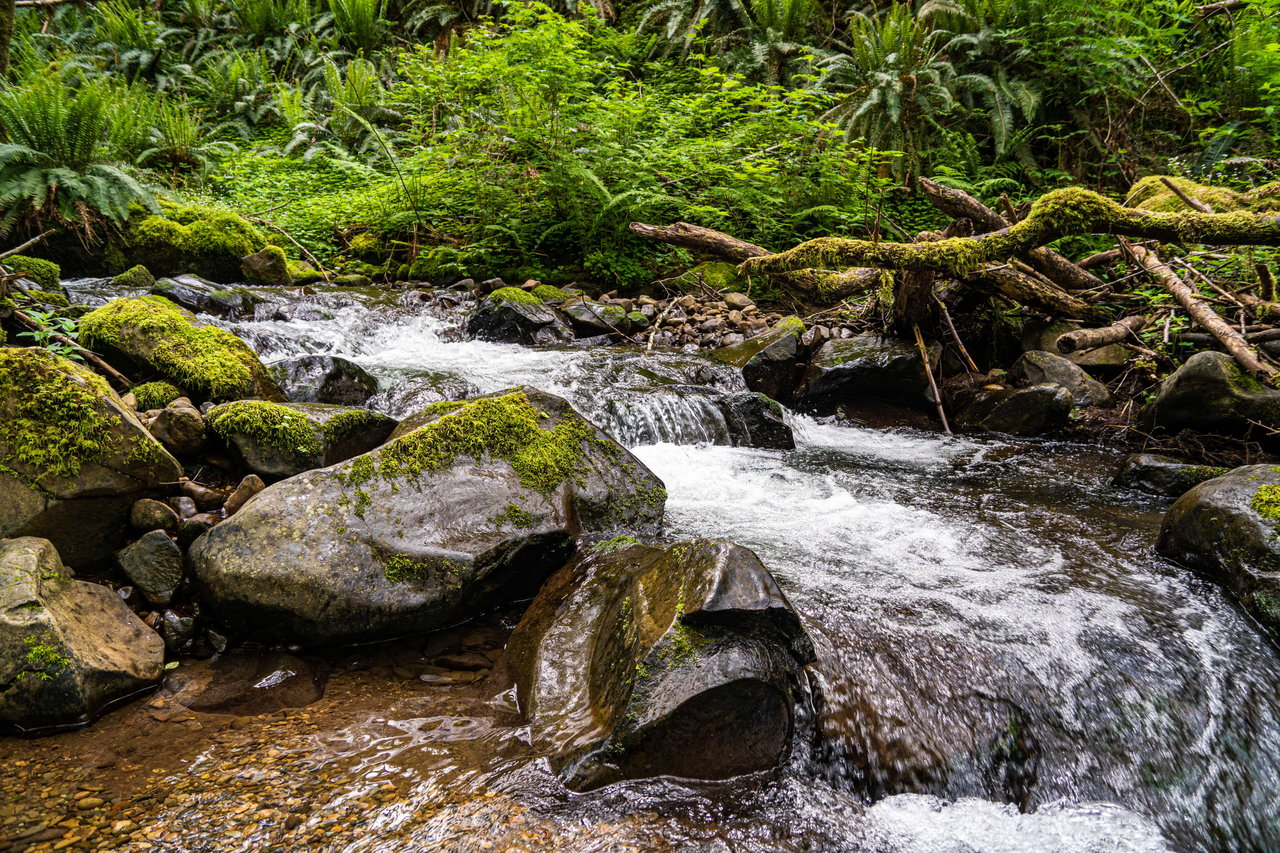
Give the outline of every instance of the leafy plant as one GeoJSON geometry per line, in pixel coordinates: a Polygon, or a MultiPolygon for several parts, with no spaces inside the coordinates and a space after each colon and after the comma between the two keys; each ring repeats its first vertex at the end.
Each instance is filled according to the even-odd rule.
{"type": "Polygon", "coordinates": [[[41,347],[63,357],[74,360],[81,360],[78,347],[57,341],[56,336],[61,336],[75,341],[78,329],[73,319],[58,316],[52,311],[27,310],[26,314],[34,321],[39,328],[35,330],[19,333],[17,337],[30,339],[35,346],[41,347]]]}

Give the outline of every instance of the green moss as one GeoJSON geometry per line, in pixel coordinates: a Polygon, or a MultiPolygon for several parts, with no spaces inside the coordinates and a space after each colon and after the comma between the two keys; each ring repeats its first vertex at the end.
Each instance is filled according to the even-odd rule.
{"type": "Polygon", "coordinates": [[[101,460],[108,452],[111,427],[100,398],[112,394],[105,380],[83,367],[43,349],[0,349],[0,401],[7,407],[6,416],[0,419],[0,464],[8,467],[18,464],[64,477],[77,476],[83,465],[101,460]]]}
{"type": "Polygon", "coordinates": [[[463,402],[456,410],[383,446],[378,454],[357,457],[343,476],[347,486],[360,486],[377,477],[391,482],[445,469],[459,457],[501,459],[510,463],[523,487],[549,494],[566,481],[581,478],[578,466],[589,443],[614,451],[614,445],[596,436],[592,427],[573,414],[565,414],[554,428],[544,429],[540,422],[548,416],[533,406],[523,392],[463,402]]]}
{"type": "Polygon", "coordinates": [[[61,274],[60,265],[51,261],[20,255],[13,255],[0,260],[0,264],[13,272],[23,276],[36,283],[41,290],[56,290],[60,287],[61,274]]]}
{"type": "Polygon", "coordinates": [[[496,514],[492,520],[495,526],[499,528],[509,525],[518,529],[531,529],[537,527],[542,518],[533,514],[515,504],[508,504],[501,513],[496,514]]]}
{"type": "Polygon", "coordinates": [[[212,410],[207,417],[207,425],[225,441],[238,434],[247,436],[258,442],[288,454],[312,455],[322,451],[320,432],[312,421],[304,415],[282,405],[264,401],[242,400],[221,405],[212,410]]]}
{"type": "Polygon", "coordinates": [[[51,680],[59,675],[70,663],[70,659],[59,651],[56,647],[41,642],[35,637],[25,637],[23,641],[26,648],[26,660],[29,665],[37,668],[38,672],[34,673],[43,680],[51,680]]]}
{"type": "Polygon", "coordinates": [[[334,415],[324,422],[322,429],[325,441],[331,443],[347,438],[388,419],[385,415],[365,409],[351,409],[334,415]]]}
{"type": "Polygon", "coordinates": [[[779,320],[774,324],[773,329],[787,331],[799,335],[803,334],[807,330],[804,321],[800,318],[794,315],[790,315],[779,320]]]}
{"type": "Polygon", "coordinates": [[[115,300],[81,318],[79,326],[81,343],[91,348],[113,348],[152,367],[166,379],[204,398],[216,401],[235,399],[252,393],[256,376],[263,370],[253,351],[234,334],[212,326],[197,326],[173,303],[159,296],[142,296],[115,300]]]}
{"type": "Polygon", "coordinates": [[[267,243],[263,233],[245,219],[229,211],[210,207],[176,204],[170,201],[161,200],[162,215],[148,215],[130,222],[124,230],[120,255],[128,261],[145,264],[151,271],[161,274],[192,272],[218,280],[233,280],[239,276],[239,259],[262,248],[267,243]]]}
{"type": "Polygon", "coordinates": [[[165,381],[156,381],[133,386],[130,390],[134,395],[138,403],[137,407],[140,412],[162,408],[184,394],[175,386],[165,381]]]}
{"type": "Polygon", "coordinates": [[[1184,211],[1190,209],[1177,195],[1165,185],[1164,180],[1168,180],[1190,197],[1206,204],[1215,212],[1220,213],[1250,209],[1249,199],[1246,195],[1227,188],[1214,187],[1201,184],[1186,178],[1154,175],[1142,178],[1132,187],[1126,200],[1127,205],[1134,208],[1162,212],[1184,211]]]}
{"type": "Polygon", "coordinates": [[[1280,521],[1280,485],[1263,485],[1257,489],[1250,501],[1250,508],[1263,517],[1275,521],[1280,521]]]}
{"type": "Polygon", "coordinates": [[[111,283],[112,287],[118,287],[136,289],[147,289],[156,284],[156,279],[145,266],[139,264],[133,266],[124,272],[112,278],[111,283]]]}
{"type": "Polygon", "coordinates": [[[542,302],[563,302],[573,298],[573,294],[554,286],[545,284],[534,287],[532,291],[532,295],[542,302]]]}
{"type": "Polygon", "coordinates": [[[614,552],[633,545],[641,544],[636,538],[624,535],[620,535],[598,543],[591,549],[593,553],[602,554],[606,554],[614,552]]]}
{"type": "Polygon", "coordinates": [[[1280,626],[1280,597],[1271,591],[1255,591],[1251,596],[1254,604],[1261,615],[1268,621],[1276,626],[1280,626]]]}
{"type": "Polygon", "coordinates": [[[426,580],[436,576],[440,576],[446,585],[455,588],[461,586],[461,575],[466,567],[463,563],[445,558],[430,558],[422,559],[399,553],[383,556],[384,574],[389,581],[396,583],[426,580]]]}
{"type": "Polygon", "coordinates": [[[60,293],[48,292],[41,290],[29,290],[25,295],[26,299],[33,303],[57,307],[69,307],[70,303],[66,296],[60,293]]]}
{"type": "Polygon", "coordinates": [[[496,301],[512,304],[542,305],[543,301],[537,296],[530,292],[514,287],[503,287],[492,292],[489,297],[496,301]]]}
{"type": "Polygon", "coordinates": [[[436,416],[450,413],[455,411],[468,405],[468,401],[443,401],[430,404],[423,409],[421,413],[426,416],[436,416]]]}

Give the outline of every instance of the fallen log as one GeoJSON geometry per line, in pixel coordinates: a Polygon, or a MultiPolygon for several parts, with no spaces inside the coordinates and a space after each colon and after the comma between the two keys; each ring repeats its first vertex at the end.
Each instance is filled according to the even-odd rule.
{"type": "MultiPolygon", "coordinates": [[[[1255,332],[1248,332],[1242,336],[1249,343],[1260,343],[1280,341],[1280,329],[1273,328],[1255,332]]],[[[1201,345],[1215,343],[1217,339],[1208,333],[1185,332],[1174,336],[1173,340],[1201,345]]]]}
{"type": "Polygon", "coordinates": [[[1047,315],[1098,322],[1104,320],[1106,315],[1099,309],[1079,298],[1053,285],[1024,274],[1007,265],[991,265],[962,277],[962,281],[985,292],[1006,297],[1017,303],[1047,315]]]}
{"type": "Polygon", "coordinates": [[[1105,327],[1081,329],[1066,333],[1057,338],[1055,345],[1060,353],[1065,354],[1098,348],[1136,338],[1137,333],[1149,324],[1149,318],[1139,315],[1132,315],[1105,327]]]}

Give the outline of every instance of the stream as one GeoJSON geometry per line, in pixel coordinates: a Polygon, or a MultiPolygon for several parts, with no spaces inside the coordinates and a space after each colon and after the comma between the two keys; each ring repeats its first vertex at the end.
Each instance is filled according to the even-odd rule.
{"type": "MultiPolygon", "coordinates": [[[[414,410],[414,391],[450,378],[488,392],[526,383],[563,396],[637,454],[669,487],[665,532],[672,539],[707,537],[737,541],[760,554],[801,613],[817,647],[818,716],[780,773],[713,784],[664,779],[624,783],[584,795],[568,794],[528,750],[505,693],[473,708],[469,733],[421,717],[381,715],[314,737],[314,761],[343,763],[345,789],[316,793],[335,803],[389,777],[404,783],[401,796],[363,811],[360,830],[333,850],[428,849],[479,812],[453,807],[426,817],[414,812],[431,795],[496,790],[560,835],[559,850],[672,849],[696,850],[1005,851],[1124,851],[1280,848],[1280,662],[1276,650],[1218,589],[1157,556],[1152,548],[1166,504],[1108,485],[1120,457],[1097,447],[942,435],[823,421],[787,413],[798,445],[788,452],[727,446],[729,432],[713,396],[741,390],[740,380],[702,356],[611,350],[538,350],[462,339],[455,317],[382,291],[321,288],[306,298],[260,290],[259,320],[215,321],[245,338],[266,362],[311,352],[348,357],[379,378],[380,392],[370,404],[398,417],[414,410]]],[[[72,281],[78,298],[92,304],[115,294],[72,281]]]]}

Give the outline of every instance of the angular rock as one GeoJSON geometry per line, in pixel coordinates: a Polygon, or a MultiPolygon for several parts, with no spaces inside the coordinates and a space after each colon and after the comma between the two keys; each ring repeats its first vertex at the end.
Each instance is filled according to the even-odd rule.
{"type": "Polygon", "coordinates": [[[1243,435],[1256,422],[1269,427],[1280,426],[1280,392],[1266,387],[1243,372],[1230,356],[1216,351],[1204,351],[1195,354],[1173,373],[1164,379],[1154,401],[1144,415],[1150,426],[1163,428],[1175,432],[1184,428],[1229,435],[1243,435]]]}
{"type": "Polygon", "coordinates": [[[1254,465],[1234,469],[1228,473],[1195,486],[1176,501],[1165,516],[1157,544],[1159,553],[1201,573],[1226,588],[1249,613],[1273,631],[1280,632],[1280,466],[1254,465]]]}
{"type": "Polygon", "coordinates": [[[788,450],[796,447],[792,430],[784,420],[781,406],[763,394],[748,392],[715,397],[715,401],[725,416],[733,446],[788,450]]]}
{"type": "Polygon", "coordinates": [[[247,501],[260,492],[265,489],[266,485],[262,479],[256,475],[250,474],[243,478],[227,499],[223,507],[225,515],[229,517],[239,510],[247,501]]]}
{"type": "Polygon", "coordinates": [[[179,514],[170,506],[158,500],[145,498],[135,502],[131,507],[130,516],[130,523],[134,528],[142,531],[163,530],[176,530],[180,520],[179,514]]]}
{"type": "Polygon", "coordinates": [[[803,667],[815,660],[813,647],[796,614],[770,574],[753,552],[732,543],[693,541],[661,549],[636,544],[617,548],[610,542],[580,557],[553,577],[534,600],[508,642],[509,664],[516,683],[518,706],[529,722],[533,749],[547,757],[563,782],[573,790],[586,790],[624,779],[668,775],[715,780],[773,768],[784,760],[792,739],[799,701],[808,701],[803,667]]]}
{"type": "Polygon", "coordinates": [[[128,540],[130,513],[134,502],[181,475],[181,467],[148,432],[133,411],[124,406],[105,381],[91,371],[41,348],[0,349],[0,537],[39,536],[52,540],[65,560],[77,565],[107,559],[128,540]]]}
{"type": "Polygon", "coordinates": [[[1177,498],[1198,484],[1227,473],[1229,469],[1211,466],[1189,464],[1170,457],[1154,454],[1130,454],[1124,458],[1114,481],[1115,485],[1133,489],[1164,497],[1177,498]]]}
{"type": "Polygon", "coordinates": [[[955,412],[955,421],[960,427],[1021,436],[1037,436],[1065,426],[1069,421],[1072,404],[1071,392],[1059,384],[1042,384],[1024,388],[977,389],[955,412]]]}
{"type": "Polygon", "coordinates": [[[1080,367],[1059,355],[1044,351],[1029,351],[1023,353],[1013,364],[1009,372],[1010,378],[1022,385],[1035,385],[1049,383],[1061,385],[1071,392],[1074,406],[1111,406],[1112,397],[1105,385],[1085,373],[1080,367]]]}
{"type": "Polygon", "coordinates": [[[204,448],[206,439],[204,419],[198,410],[190,406],[170,404],[155,416],[148,428],[151,433],[171,454],[181,457],[194,455],[204,448]]]}
{"type": "Polygon", "coordinates": [[[308,472],[272,485],[194,544],[189,554],[203,611],[235,634],[262,640],[315,644],[372,640],[443,627],[505,602],[529,596],[574,553],[576,537],[655,532],[661,520],[666,490],[638,459],[578,416],[563,399],[526,387],[461,403],[438,403],[421,426],[398,435],[383,447],[335,466],[308,472]]]}
{"type": "Polygon", "coordinates": [[[504,287],[485,297],[467,322],[467,333],[473,338],[484,340],[532,345],[549,345],[572,340],[573,334],[555,311],[531,294],[516,288],[504,287]]]}
{"type": "Polygon", "coordinates": [[[748,308],[755,305],[754,301],[747,295],[739,292],[731,292],[723,296],[723,300],[730,308],[740,310],[748,308]]]}
{"type": "Polygon", "coordinates": [[[116,553],[116,561],[120,570],[152,606],[163,606],[169,604],[183,579],[184,569],[182,551],[172,537],[164,530],[153,530],[116,553]]]}
{"type": "Polygon", "coordinates": [[[195,632],[195,619],[191,616],[181,614],[171,610],[165,610],[161,616],[159,626],[159,632],[168,653],[175,656],[184,656],[191,653],[195,632]]]}
{"type": "Polygon", "coordinates": [[[626,332],[630,326],[627,313],[620,305],[607,305],[592,301],[578,300],[562,306],[561,311],[569,320],[576,334],[588,337],[603,335],[615,335],[620,332],[626,332]]]}
{"type": "Polygon", "coordinates": [[[284,287],[292,286],[293,281],[284,252],[278,246],[267,246],[257,252],[242,257],[240,263],[242,273],[246,281],[254,284],[284,287]]]}
{"type": "Polygon", "coordinates": [[[418,413],[433,403],[463,400],[480,394],[479,389],[466,380],[451,374],[434,372],[423,372],[415,375],[372,397],[368,402],[370,408],[385,412],[392,417],[401,418],[418,413]]]}
{"type": "Polygon", "coordinates": [[[192,313],[204,313],[230,319],[254,317],[255,307],[260,300],[243,288],[228,288],[191,275],[182,275],[156,281],[150,288],[150,293],[167,299],[192,313]]]}
{"type": "Polygon", "coordinates": [[[73,580],[49,540],[28,537],[0,540],[0,727],[26,730],[83,724],[111,703],[158,683],[163,673],[164,648],[160,636],[143,624],[114,592],[104,586],[73,580]]]}
{"type": "Polygon", "coordinates": [[[316,403],[349,406],[362,406],[378,391],[378,381],[357,364],[341,357],[322,355],[308,355],[280,360],[269,365],[271,374],[291,402],[316,403]]]}
{"type": "Polygon", "coordinates": [[[833,413],[838,407],[853,405],[864,399],[883,400],[915,407],[932,407],[934,403],[923,363],[916,347],[896,340],[868,333],[845,339],[829,339],[811,358],[805,370],[796,403],[797,407],[803,411],[824,415],[833,413]]]}
{"type": "Polygon", "coordinates": [[[201,536],[211,530],[222,520],[220,516],[207,512],[197,514],[183,520],[179,526],[178,535],[178,541],[184,547],[189,547],[201,536]]]}
{"type": "Polygon", "coordinates": [[[715,350],[710,354],[713,359],[740,370],[747,387],[780,402],[789,404],[795,401],[797,387],[804,373],[805,365],[800,339],[805,332],[804,323],[795,317],[787,317],[768,331],[740,343],[715,350]]]}

